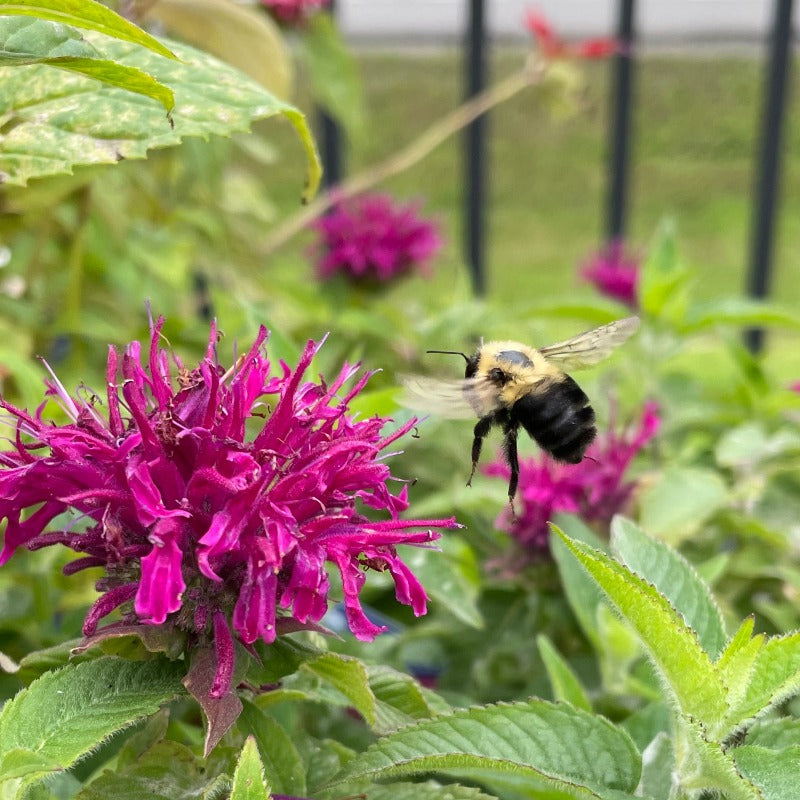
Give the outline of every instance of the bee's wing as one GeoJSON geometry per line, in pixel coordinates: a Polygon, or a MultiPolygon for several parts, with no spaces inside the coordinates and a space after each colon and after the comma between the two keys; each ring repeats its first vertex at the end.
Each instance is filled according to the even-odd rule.
{"type": "Polygon", "coordinates": [[[434,414],[451,419],[479,418],[491,413],[499,408],[499,393],[497,387],[486,378],[480,377],[458,380],[446,380],[414,375],[402,378],[404,391],[398,402],[409,408],[434,414]]]}
{"type": "Polygon", "coordinates": [[[594,365],[608,357],[614,349],[623,343],[638,329],[640,322],[638,317],[634,316],[615,321],[578,335],[568,340],[538,350],[547,360],[566,370],[577,369],[594,365]]]}

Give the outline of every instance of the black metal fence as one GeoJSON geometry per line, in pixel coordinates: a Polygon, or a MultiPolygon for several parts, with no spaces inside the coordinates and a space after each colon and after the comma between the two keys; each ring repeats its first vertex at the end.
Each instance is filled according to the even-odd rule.
{"type": "MultiPolygon", "coordinates": [[[[771,277],[773,232],[777,209],[781,156],[781,137],[787,92],[788,72],[791,53],[793,0],[773,0],[773,22],[768,44],[769,66],[766,76],[752,217],[751,247],[746,288],[751,297],[762,298],[768,295],[771,277]]],[[[608,191],[605,235],[609,241],[624,236],[627,212],[627,194],[632,136],[631,113],[635,67],[635,0],[618,0],[616,35],[621,47],[614,59],[610,117],[608,191]]],[[[469,124],[464,136],[464,252],[475,293],[482,296],[486,289],[485,258],[487,151],[488,123],[486,114],[469,124]]],[[[485,13],[485,0],[466,0],[467,20],[464,48],[466,97],[471,97],[481,91],[487,83],[485,13]]],[[[321,121],[321,147],[329,186],[338,182],[342,173],[341,137],[334,121],[322,114],[321,121]]],[[[763,346],[763,330],[753,329],[746,332],[746,343],[755,352],[763,346]]]]}

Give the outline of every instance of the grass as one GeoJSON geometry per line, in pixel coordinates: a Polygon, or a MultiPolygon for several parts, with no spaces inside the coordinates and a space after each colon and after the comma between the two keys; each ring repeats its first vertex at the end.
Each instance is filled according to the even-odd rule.
{"type": "MultiPolygon", "coordinates": [[[[742,293],[747,282],[757,147],[765,64],[755,58],[696,55],[645,57],[636,64],[632,164],[627,231],[630,244],[644,251],[660,219],[670,215],[677,224],[682,255],[698,272],[698,297],[742,293]]],[[[590,292],[576,279],[576,267],[604,238],[610,69],[609,63],[582,64],[586,83],[584,108],[569,116],[553,116],[534,92],[523,92],[492,112],[489,181],[491,198],[487,208],[489,297],[501,307],[521,308],[547,296],[590,292]]],[[[372,165],[408,142],[461,99],[460,53],[446,51],[412,55],[360,53],[370,125],[347,155],[350,172],[372,165]]],[[[425,198],[425,210],[439,218],[450,242],[431,290],[444,295],[463,290],[466,280],[461,252],[461,139],[457,137],[384,187],[399,196],[425,198]]],[[[790,95],[785,121],[781,200],[775,229],[772,298],[789,305],[800,300],[800,272],[797,243],[800,238],[800,134],[797,92],[790,95]]],[[[522,52],[499,50],[490,68],[496,78],[520,65],[522,52]]],[[[289,177],[272,181],[272,186],[295,185],[289,177]]]]}

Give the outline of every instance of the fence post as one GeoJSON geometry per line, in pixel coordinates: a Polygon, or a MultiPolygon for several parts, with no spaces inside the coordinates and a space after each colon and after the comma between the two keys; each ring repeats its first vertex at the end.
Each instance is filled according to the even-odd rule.
{"type": "MultiPolygon", "coordinates": [[[[484,113],[467,126],[465,133],[464,148],[465,171],[464,178],[466,186],[464,216],[464,245],[474,293],[480,297],[486,293],[485,255],[486,152],[487,118],[484,113]]],[[[485,0],[469,0],[469,15],[466,40],[465,69],[467,97],[473,97],[485,88],[487,76],[485,52],[485,0]]]]}
{"type": "Polygon", "coordinates": [[[620,48],[614,59],[614,70],[611,117],[611,156],[609,176],[608,213],[606,232],[608,241],[624,237],[625,224],[630,148],[630,128],[633,60],[632,49],[634,38],[633,20],[634,10],[634,0],[620,0],[618,5],[617,38],[620,48]]]}
{"type": "MultiPolygon", "coordinates": [[[[778,193],[782,124],[784,113],[792,27],[792,12],[793,0],[776,0],[771,38],[771,60],[765,87],[766,102],[764,108],[760,143],[759,170],[756,180],[748,289],[750,296],[759,299],[768,296],[771,275],[774,221],[778,203],[778,193]]],[[[745,332],[745,343],[754,354],[762,349],[764,341],[764,329],[752,328],[745,332]]]]}
{"type": "MultiPolygon", "coordinates": [[[[341,182],[343,175],[342,155],[343,147],[343,138],[340,126],[335,119],[328,114],[323,108],[317,108],[317,122],[320,152],[320,156],[323,167],[323,188],[329,188],[341,182]]],[[[336,0],[330,0],[326,10],[335,22],[336,0]]]]}

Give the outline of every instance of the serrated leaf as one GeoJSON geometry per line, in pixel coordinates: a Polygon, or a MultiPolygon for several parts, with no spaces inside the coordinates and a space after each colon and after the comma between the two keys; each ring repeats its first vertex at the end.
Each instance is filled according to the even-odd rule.
{"type": "Polygon", "coordinates": [[[377,734],[388,733],[415,720],[429,718],[439,714],[448,713],[452,710],[448,703],[431,691],[425,689],[410,676],[385,666],[367,666],[369,685],[376,699],[376,722],[374,729],[377,734]]]}
{"type": "Polygon", "coordinates": [[[777,704],[800,692],[800,632],[770,638],[759,648],[753,664],[749,682],[743,699],[732,708],[726,720],[728,729],[732,730],[777,704]]]}
{"type": "Polygon", "coordinates": [[[104,35],[136,44],[168,58],[175,58],[174,54],[156,39],[127,20],[94,0],[0,0],[0,15],[25,15],[98,32],[104,35]]]}
{"type": "Polygon", "coordinates": [[[554,526],[553,531],[560,537],[606,594],[617,609],[636,631],[652,661],[663,678],[672,700],[686,716],[708,723],[718,720],[728,708],[725,690],[716,668],[683,618],[655,588],[624,566],[603,553],[582,543],[569,538],[554,526]]]}
{"type": "Polygon", "coordinates": [[[101,57],[100,52],[73,30],[62,25],[44,20],[0,16],[0,66],[16,66],[39,64],[69,70],[122,89],[150,97],[159,102],[169,113],[174,106],[174,96],[171,90],[140,69],[121,65],[101,57]]]}
{"type": "Polygon", "coordinates": [[[376,722],[376,702],[375,697],[369,685],[369,679],[366,667],[362,662],[354,658],[333,653],[326,653],[302,665],[302,669],[309,671],[334,687],[347,698],[370,726],[374,726],[376,722]]]}
{"type": "Polygon", "coordinates": [[[156,101],[70,73],[39,65],[17,67],[5,77],[0,110],[15,122],[0,143],[0,169],[9,183],[24,185],[30,178],[70,172],[76,165],[114,163],[124,158],[143,158],[151,148],[175,145],[188,136],[228,135],[246,130],[254,120],[282,114],[294,127],[308,154],[307,195],[313,195],[319,181],[319,162],[305,118],[295,107],[281,102],[249,78],[214,58],[184,45],[174,45],[181,61],[169,60],[126,42],[108,41],[103,44],[104,55],[115,62],[144,71],[175,92],[176,107],[171,128],[156,101]]]}
{"type": "Polygon", "coordinates": [[[240,718],[239,724],[255,741],[267,781],[273,792],[295,796],[304,796],[306,792],[305,769],[300,754],[288,734],[278,722],[251,702],[243,699],[243,708],[240,718]]]}
{"type": "Polygon", "coordinates": [[[660,536],[671,542],[681,541],[691,535],[703,522],[724,505],[728,496],[727,488],[719,475],[714,471],[696,467],[669,467],[659,480],[645,491],[640,498],[640,521],[643,528],[654,535],[660,536]]]}
{"type": "Polygon", "coordinates": [[[537,638],[537,645],[547,673],[555,700],[567,702],[576,707],[591,712],[591,704],[587,695],[576,674],[546,636],[541,633],[537,638]]]}
{"type": "Polygon", "coordinates": [[[129,662],[113,658],[101,658],[45,674],[7,703],[0,714],[0,781],[6,776],[10,755],[15,750],[24,750],[36,753],[37,757],[59,765],[60,769],[66,769],[112,734],[157,711],[159,707],[184,692],[180,682],[183,665],[162,659],[145,662],[129,662]]]}
{"type": "Polygon", "coordinates": [[[611,529],[611,544],[613,549],[630,569],[655,587],[684,618],[689,627],[695,631],[702,646],[713,660],[717,658],[727,639],[721,612],[708,587],[682,555],[666,545],[650,537],[632,521],[618,516],[613,519],[611,529]]]}
{"type": "Polygon", "coordinates": [[[717,665],[724,683],[728,688],[729,705],[735,709],[741,701],[749,686],[754,665],[766,638],[762,633],[752,637],[755,619],[751,616],[744,620],[737,631],[728,643],[717,661],[717,665]]]}
{"type": "Polygon", "coordinates": [[[628,736],[605,719],[565,705],[531,700],[524,702],[465,709],[410,726],[381,739],[343,769],[330,784],[361,778],[385,779],[435,771],[457,774],[462,771],[480,770],[483,774],[528,777],[565,791],[582,790],[584,796],[609,790],[632,792],[639,780],[640,764],[638,752],[628,736]]]}
{"type": "Polygon", "coordinates": [[[165,740],[154,745],[133,762],[111,770],[106,770],[89,784],[76,796],[76,800],[140,800],[144,798],[151,800],[189,800],[225,796],[222,791],[230,788],[230,777],[210,775],[207,762],[198,757],[187,747],[175,741],[165,740]]]}
{"type": "Polygon", "coordinates": [[[784,750],[778,751],[756,746],[746,745],[732,750],[737,767],[760,791],[760,795],[763,800],[796,800],[800,783],[800,746],[795,745],[784,750]]]}
{"type": "Polygon", "coordinates": [[[234,773],[232,790],[230,796],[230,800],[267,800],[271,797],[269,786],[264,777],[257,746],[253,737],[247,737],[234,773]]]}
{"type": "Polygon", "coordinates": [[[679,722],[679,728],[675,738],[682,741],[684,753],[677,760],[675,775],[681,787],[687,790],[692,790],[692,794],[702,794],[701,790],[708,790],[713,793],[721,793],[725,800],[762,800],[757,788],[738,771],[730,752],[726,752],[718,742],[708,741],[703,728],[697,721],[681,718],[679,722]]]}

